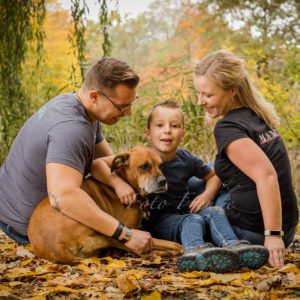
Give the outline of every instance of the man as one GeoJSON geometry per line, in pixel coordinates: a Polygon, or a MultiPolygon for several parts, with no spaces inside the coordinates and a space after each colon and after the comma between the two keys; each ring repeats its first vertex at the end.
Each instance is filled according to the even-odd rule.
{"type": "MultiPolygon", "coordinates": [[[[121,240],[126,233],[120,232],[119,221],[101,210],[87,194],[80,187],[84,176],[90,172],[95,158],[113,155],[107,141],[102,137],[100,122],[110,125],[117,123],[121,117],[131,114],[131,106],[136,98],[136,88],[140,79],[126,63],[112,58],[103,58],[90,68],[82,86],[78,92],[61,94],[50,101],[32,116],[24,125],[17,136],[3,165],[0,170],[0,228],[9,236],[20,244],[29,243],[27,236],[27,228],[30,217],[36,205],[48,194],[51,205],[70,217],[87,226],[107,236],[117,236],[121,240]]],[[[132,237],[124,244],[135,253],[140,254],[151,250],[153,243],[150,233],[132,229],[132,237]]],[[[111,181],[113,188],[121,181],[117,176],[113,176],[111,181]]],[[[102,170],[93,165],[93,175],[102,170]]]]}

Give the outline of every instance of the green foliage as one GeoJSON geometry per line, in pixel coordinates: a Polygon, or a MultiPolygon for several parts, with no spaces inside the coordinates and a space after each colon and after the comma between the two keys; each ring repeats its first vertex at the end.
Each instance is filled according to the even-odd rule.
{"type": "Polygon", "coordinates": [[[111,24],[111,19],[110,19],[106,0],[98,0],[99,3],[101,8],[99,17],[100,25],[102,30],[103,38],[104,38],[102,46],[103,54],[103,56],[111,56],[112,46],[108,30],[111,24]]]}
{"type": "Polygon", "coordinates": [[[9,1],[1,0],[0,4],[0,90],[0,141],[1,145],[0,150],[0,162],[3,160],[13,140],[24,121],[28,118],[30,111],[30,102],[24,90],[23,83],[23,71],[22,66],[28,46],[28,42],[32,40],[36,40],[37,61],[37,67],[41,61],[43,34],[41,28],[45,15],[45,4],[44,0],[36,1],[23,0],[9,1]]]}
{"type": "Polygon", "coordinates": [[[74,56],[78,58],[76,64],[72,64],[71,69],[71,73],[70,77],[72,82],[73,82],[73,86],[79,87],[84,79],[84,74],[86,66],[85,52],[86,50],[86,44],[84,36],[86,28],[86,20],[85,16],[88,11],[88,7],[85,0],[83,0],[83,7],[81,7],[81,0],[71,0],[72,2],[71,12],[72,18],[72,25],[70,34],[68,35],[68,39],[71,44],[72,48],[74,52],[74,56]],[[77,73],[77,67],[78,63],[80,68],[80,78],[79,83],[76,75],[77,73]]]}

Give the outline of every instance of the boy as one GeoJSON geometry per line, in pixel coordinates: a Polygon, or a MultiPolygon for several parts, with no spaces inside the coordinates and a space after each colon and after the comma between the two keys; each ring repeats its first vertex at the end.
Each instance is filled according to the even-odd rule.
{"type": "Polygon", "coordinates": [[[197,157],[188,151],[178,147],[184,137],[184,115],[176,101],[169,100],[154,106],[148,118],[146,136],[151,145],[159,154],[164,162],[162,170],[167,179],[168,185],[168,191],[155,195],[151,195],[150,216],[147,227],[154,237],[183,243],[185,253],[177,261],[178,271],[185,271],[202,270],[216,272],[226,272],[245,267],[252,269],[257,269],[266,263],[269,254],[266,248],[262,246],[251,245],[248,241],[238,239],[227,219],[223,209],[215,206],[208,206],[217,194],[220,187],[220,182],[212,169],[197,157]],[[193,175],[206,181],[206,187],[204,192],[191,201],[187,185],[188,181],[193,175]],[[212,240],[217,247],[205,242],[203,238],[208,227],[212,240]]]}

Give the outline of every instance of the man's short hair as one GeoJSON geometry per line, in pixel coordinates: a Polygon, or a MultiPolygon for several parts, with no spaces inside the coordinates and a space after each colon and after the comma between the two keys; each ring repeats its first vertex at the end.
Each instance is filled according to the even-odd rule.
{"type": "Polygon", "coordinates": [[[84,86],[88,89],[114,89],[118,84],[123,84],[129,88],[134,88],[138,85],[139,81],[139,76],[130,68],[128,64],[124,62],[114,58],[101,58],[98,62],[91,66],[86,75],[84,82],[84,86]]]}
{"type": "Polygon", "coordinates": [[[173,99],[169,99],[169,100],[164,101],[157,104],[153,106],[153,107],[150,112],[148,116],[147,123],[147,128],[150,129],[151,121],[152,123],[153,113],[157,107],[162,107],[174,109],[177,109],[181,112],[182,116],[182,120],[183,124],[184,127],[184,115],[182,110],[180,106],[177,101],[173,99]]]}

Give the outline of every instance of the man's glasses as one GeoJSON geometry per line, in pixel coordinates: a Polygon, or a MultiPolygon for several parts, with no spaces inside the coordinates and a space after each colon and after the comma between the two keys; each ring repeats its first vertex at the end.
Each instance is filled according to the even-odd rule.
{"type": "Polygon", "coordinates": [[[128,109],[128,108],[132,106],[132,104],[136,102],[139,98],[139,96],[136,96],[134,100],[129,104],[125,104],[121,105],[117,104],[105,94],[101,91],[96,89],[93,90],[95,90],[100,94],[104,96],[107,100],[109,100],[112,104],[118,111],[123,112],[128,109]]]}

